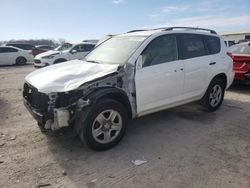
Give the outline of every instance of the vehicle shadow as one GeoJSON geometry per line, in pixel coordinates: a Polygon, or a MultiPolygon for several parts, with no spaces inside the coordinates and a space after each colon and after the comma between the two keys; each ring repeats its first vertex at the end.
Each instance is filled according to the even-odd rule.
{"type": "Polygon", "coordinates": [[[229,91],[237,93],[250,94],[250,85],[242,84],[238,84],[234,83],[228,90],[229,91]]]}
{"type": "MultiPolygon", "coordinates": [[[[195,139],[201,139],[213,129],[218,119],[223,118],[222,114],[230,117],[231,111],[236,109],[224,105],[217,112],[209,113],[198,109],[196,104],[189,105],[191,104],[163,111],[139,118],[130,122],[125,136],[121,142],[115,147],[109,150],[101,152],[94,151],[88,148],[86,145],[82,144],[77,136],[67,133],[47,137],[49,149],[52,151],[56,159],[67,172],[67,176],[74,182],[77,187],[82,186],[82,182],[88,182],[96,178],[100,179],[104,185],[111,185],[116,182],[115,178],[108,179],[108,177],[121,176],[124,174],[133,174],[136,167],[131,162],[132,160],[145,158],[147,160],[161,166],[161,159],[165,158],[167,161],[174,158],[173,153],[178,153],[178,150],[188,150],[190,141],[193,145],[195,139]]],[[[224,103],[231,103],[231,101],[227,101],[224,103]]],[[[194,156],[194,153],[189,154],[194,156]]],[[[199,143],[197,143],[198,148],[199,143]]]]}
{"type": "Polygon", "coordinates": [[[17,64],[9,65],[0,65],[0,68],[4,68],[13,67],[24,67],[33,65],[33,62],[29,62],[24,65],[15,65],[17,64]]]}

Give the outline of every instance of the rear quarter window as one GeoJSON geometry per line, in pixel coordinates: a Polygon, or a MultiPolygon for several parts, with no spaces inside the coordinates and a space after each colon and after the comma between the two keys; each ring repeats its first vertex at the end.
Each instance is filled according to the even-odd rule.
{"type": "Polygon", "coordinates": [[[215,54],[220,52],[221,48],[220,39],[219,37],[209,36],[205,36],[205,40],[206,40],[208,46],[209,54],[215,54]]]}

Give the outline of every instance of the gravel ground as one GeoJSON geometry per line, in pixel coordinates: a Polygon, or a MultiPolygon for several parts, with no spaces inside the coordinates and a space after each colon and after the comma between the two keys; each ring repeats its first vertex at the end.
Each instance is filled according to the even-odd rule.
{"type": "Polygon", "coordinates": [[[78,138],[70,133],[55,134],[45,135],[41,133],[34,120],[22,104],[22,87],[24,76],[35,69],[31,65],[17,66],[0,67],[0,170],[0,187],[37,187],[41,186],[54,187],[166,187],[187,188],[206,187],[245,188],[250,187],[250,87],[244,86],[235,86],[226,92],[224,103],[218,111],[211,113],[200,111],[195,104],[178,107],[150,115],[130,122],[125,136],[119,145],[110,150],[103,152],[95,152],[83,145],[78,138]],[[143,158],[148,162],[140,166],[136,166],[130,161],[143,158]]]}

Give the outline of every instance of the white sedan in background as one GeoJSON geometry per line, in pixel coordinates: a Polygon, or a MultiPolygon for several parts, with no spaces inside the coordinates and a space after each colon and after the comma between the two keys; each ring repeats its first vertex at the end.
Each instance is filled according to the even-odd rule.
{"type": "Polygon", "coordinates": [[[0,65],[13,65],[11,64],[23,65],[27,63],[33,61],[33,57],[32,53],[25,50],[20,49],[15,47],[5,46],[0,46],[0,65]]]}
{"type": "Polygon", "coordinates": [[[34,66],[37,67],[43,67],[55,64],[60,63],[71,60],[77,59],[81,59],[83,58],[95,47],[96,43],[90,42],[73,43],[69,43],[67,42],[57,48],[53,50],[48,51],[37,55],[34,60],[34,66]]]}

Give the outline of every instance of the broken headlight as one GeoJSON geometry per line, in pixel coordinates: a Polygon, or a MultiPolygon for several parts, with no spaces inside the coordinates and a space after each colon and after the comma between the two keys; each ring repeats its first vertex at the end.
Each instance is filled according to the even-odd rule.
{"type": "Polygon", "coordinates": [[[55,107],[57,108],[66,107],[67,107],[75,103],[76,102],[82,97],[83,93],[81,90],[75,90],[73,91],[66,92],[60,93],[58,93],[55,107]]]}

